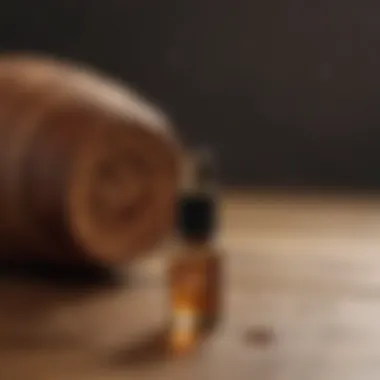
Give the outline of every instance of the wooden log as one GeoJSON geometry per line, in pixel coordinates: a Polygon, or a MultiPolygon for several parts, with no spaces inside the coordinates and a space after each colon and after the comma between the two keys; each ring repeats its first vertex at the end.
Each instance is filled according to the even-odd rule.
{"type": "Polygon", "coordinates": [[[174,196],[177,184],[180,149],[166,116],[130,89],[86,67],[41,56],[15,54],[0,56],[0,257],[23,258],[43,257],[56,261],[90,261],[108,265],[126,262],[151,248],[169,232],[173,218],[174,196]]]}

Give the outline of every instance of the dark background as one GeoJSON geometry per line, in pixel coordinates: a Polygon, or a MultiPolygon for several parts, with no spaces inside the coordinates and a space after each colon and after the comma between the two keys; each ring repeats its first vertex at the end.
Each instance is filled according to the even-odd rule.
{"type": "Polygon", "coordinates": [[[174,119],[184,139],[190,144],[206,143],[214,147],[220,159],[223,178],[227,183],[245,185],[334,185],[365,187],[379,187],[380,89],[380,2],[373,0],[267,0],[263,1],[243,0],[22,0],[6,1],[0,2],[0,41],[2,51],[23,49],[41,51],[88,62],[131,83],[164,108],[174,119]]]}

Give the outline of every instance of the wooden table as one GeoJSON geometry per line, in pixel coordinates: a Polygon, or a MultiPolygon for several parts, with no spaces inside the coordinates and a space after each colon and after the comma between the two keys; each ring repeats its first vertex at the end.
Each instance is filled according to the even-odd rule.
{"type": "Polygon", "coordinates": [[[219,329],[196,355],[176,361],[161,360],[149,351],[149,343],[136,357],[137,347],[141,341],[162,328],[166,320],[166,296],[164,282],[165,254],[161,253],[133,267],[131,283],[101,287],[66,287],[6,279],[0,282],[0,380],[94,380],[145,379],[296,380],[363,380],[380,379],[380,200],[375,198],[257,193],[227,195],[224,200],[220,243],[224,250],[225,272],[225,312],[219,329]]]}

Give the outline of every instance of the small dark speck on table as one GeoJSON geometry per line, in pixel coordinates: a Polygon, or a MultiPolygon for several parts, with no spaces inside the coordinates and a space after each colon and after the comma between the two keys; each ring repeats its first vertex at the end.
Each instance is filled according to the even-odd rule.
{"type": "Polygon", "coordinates": [[[256,326],[248,329],[244,334],[244,340],[247,345],[252,346],[257,346],[264,347],[268,346],[274,342],[276,337],[275,336],[275,332],[271,328],[264,326],[256,326]]]}

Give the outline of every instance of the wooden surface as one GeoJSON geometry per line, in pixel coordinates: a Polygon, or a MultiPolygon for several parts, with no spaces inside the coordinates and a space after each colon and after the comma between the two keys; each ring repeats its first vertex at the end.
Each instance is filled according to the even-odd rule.
{"type": "Polygon", "coordinates": [[[0,284],[0,380],[98,380],[141,379],[302,380],[380,379],[380,200],[366,197],[310,196],[255,194],[225,197],[220,244],[224,247],[225,274],[225,311],[220,328],[196,356],[176,361],[165,361],[143,352],[131,360],[132,349],[144,338],[161,329],[166,319],[164,275],[165,265],[165,252],[135,266],[128,285],[89,287],[46,286],[42,283],[3,279],[0,284]]]}

